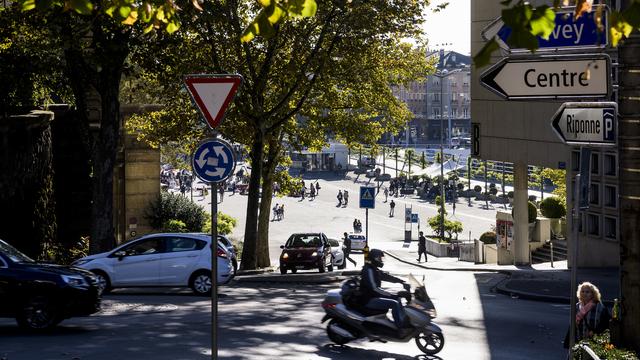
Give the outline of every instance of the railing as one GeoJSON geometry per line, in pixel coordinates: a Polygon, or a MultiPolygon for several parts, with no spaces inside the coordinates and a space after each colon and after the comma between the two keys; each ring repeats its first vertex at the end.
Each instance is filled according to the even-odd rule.
{"type": "Polygon", "coordinates": [[[578,343],[574,348],[574,359],[583,360],[600,360],[600,359],[590,347],[585,343],[578,343]]]}

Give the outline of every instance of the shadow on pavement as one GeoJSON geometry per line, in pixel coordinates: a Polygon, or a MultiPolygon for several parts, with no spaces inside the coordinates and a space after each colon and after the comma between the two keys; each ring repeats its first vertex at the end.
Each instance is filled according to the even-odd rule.
{"type": "Polygon", "coordinates": [[[414,356],[410,356],[391,353],[384,351],[351,347],[347,345],[341,346],[333,344],[327,344],[322,346],[321,346],[317,352],[318,355],[329,358],[344,358],[344,357],[356,359],[383,359],[406,360],[443,360],[439,357],[434,355],[425,355],[425,354],[414,356]]]}

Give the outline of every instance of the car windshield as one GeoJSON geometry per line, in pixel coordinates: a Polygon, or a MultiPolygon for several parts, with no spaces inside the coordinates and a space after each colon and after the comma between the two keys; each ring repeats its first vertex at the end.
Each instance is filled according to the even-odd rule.
{"type": "Polygon", "coordinates": [[[319,234],[293,234],[288,240],[286,244],[286,248],[307,247],[318,247],[321,245],[320,236],[319,234]]]}
{"type": "Polygon", "coordinates": [[[339,246],[339,242],[337,240],[333,239],[329,239],[329,242],[330,246],[334,247],[338,247],[339,246]]]}
{"type": "Polygon", "coordinates": [[[22,253],[18,250],[4,241],[0,240],[0,251],[12,261],[18,263],[34,263],[35,261],[22,253]]]}

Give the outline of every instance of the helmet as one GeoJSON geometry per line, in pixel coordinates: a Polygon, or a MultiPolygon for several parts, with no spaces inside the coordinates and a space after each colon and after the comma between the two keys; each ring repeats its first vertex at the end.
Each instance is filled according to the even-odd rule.
{"type": "Polygon", "coordinates": [[[384,264],[384,254],[381,250],[377,249],[371,249],[369,252],[368,257],[370,262],[374,267],[378,268],[382,268],[384,264]]]}

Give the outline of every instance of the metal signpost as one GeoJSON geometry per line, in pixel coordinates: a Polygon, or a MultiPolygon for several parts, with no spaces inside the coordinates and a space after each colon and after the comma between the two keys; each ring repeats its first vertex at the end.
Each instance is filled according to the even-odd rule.
{"type": "Polygon", "coordinates": [[[552,126],[561,140],[567,144],[578,145],[595,145],[604,146],[609,145],[613,146],[616,145],[617,120],[617,103],[613,102],[569,102],[562,105],[552,118],[552,126]]]}
{"type": "MultiPolygon", "coordinates": [[[[608,31],[599,31],[596,19],[598,10],[594,10],[575,19],[575,8],[566,8],[556,12],[555,23],[555,27],[547,40],[538,35],[538,49],[535,51],[573,51],[578,50],[583,51],[587,49],[600,49],[608,46],[608,31]]],[[[507,44],[508,39],[512,32],[511,28],[504,24],[500,17],[488,25],[481,33],[484,40],[495,39],[501,48],[510,52],[529,52],[530,50],[522,48],[512,48],[507,44]]],[[[603,14],[601,19],[602,29],[608,29],[607,24],[607,14],[603,14]]]]}
{"type": "Polygon", "coordinates": [[[360,187],[359,208],[365,208],[365,239],[364,258],[366,262],[369,250],[368,241],[368,209],[375,209],[375,201],[376,187],[366,187],[362,186],[364,187],[360,187]]]}
{"type": "Polygon", "coordinates": [[[605,54],[594,54],[590,55],[555,55],[530,57],[504,58],[481,74],[481,84],[498,95],[508,100],[521,99],[548,99],[571,98],[607,98],[610,94],[610,75],[611,61],[609,56],[605,54]]]}
{"type": "MultiPolygon", "coordinates": [[[[218,346],[217,315],[217,209],[218,183],[223,181],[233,174],[235,167],[235,155],[230,144],[217,138],[213,138],[202,141],[192,155],[192,164],[193,172],[202,180],[211,185],[211,233],[212,301],[212,359],[217,359],[218,346]]],[[[235,74],[193,74],[185,77],[184,82],[193,102],[211,129],[215,129],[221,122],[227,108],[231,103],[242,81],[242,76],[235,74]]]]}

